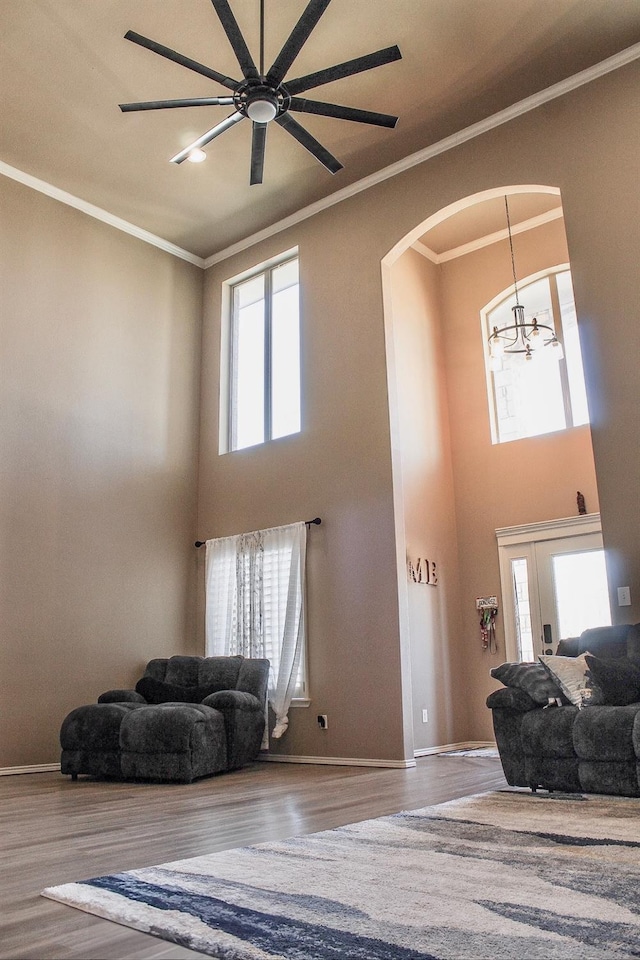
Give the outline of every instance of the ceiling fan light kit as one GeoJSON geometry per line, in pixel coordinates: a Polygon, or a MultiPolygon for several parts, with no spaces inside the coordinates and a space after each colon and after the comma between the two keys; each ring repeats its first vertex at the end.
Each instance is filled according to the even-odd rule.
{"type": "Polygon", "coordinates": [[[267,123],[274,119],[279,111],[279,105],[277,97],[268,90],[255,92],[247,100],[246,112],[248,117],[253,121],[259,123],[267,123]]]}
{"type": "Polygon", "coordinates": [[[195,154],[201,160],[202,148],[244,118],[253,121],[250,184],[262,183],[263,177],[267,126],[273,121],[300,143],[332,174],[342,169],[342,164],[324,147],[290,114],[297,111],[390,128],[395,127],[398,117],[388,115],[295,96],[312,88],[401,59],[400,50],[396,45],[284,82],[285,77],[302,47],[332,0],[310,0],[270,69],[264,73],[264,0],[260,0],[260,57],[259,68],[255,63],[238,25],[228,0],[211,0],[240,66],[244,79],[236,80],[133,31],[128,31],[124,38],[216,82],[232,91],[232,96],[149,101],[119,105],[124,113],[187,107],[234,105],[235,111],[170,159],[178,165],[195,154]]]}

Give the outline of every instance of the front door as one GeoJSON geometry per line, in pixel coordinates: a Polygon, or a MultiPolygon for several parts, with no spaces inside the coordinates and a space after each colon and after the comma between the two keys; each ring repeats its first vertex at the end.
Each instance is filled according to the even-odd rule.
{"type": "Polygon", "coordinates": [[[555,653],[559,640],[578,635],[586,628],[611,624],[611,618],[604,552],[598,518],[594,515],[582,523],[577,518],[497,532],[499,548],[503,610],[507,660],[534,661],[542,653],[555,653]]]}

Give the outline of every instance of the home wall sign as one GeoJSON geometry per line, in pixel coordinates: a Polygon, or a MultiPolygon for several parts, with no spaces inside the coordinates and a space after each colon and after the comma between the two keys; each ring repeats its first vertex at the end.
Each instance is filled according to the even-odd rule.
{"type": "Polygon", "coordinates": [[[438,577],[436,561],[423,558],[416,558],[415,564],[410,558],[407,562],[408,568],[408,576],[410,581],[421,584],[436,586],[438,582],[438,577]]]}

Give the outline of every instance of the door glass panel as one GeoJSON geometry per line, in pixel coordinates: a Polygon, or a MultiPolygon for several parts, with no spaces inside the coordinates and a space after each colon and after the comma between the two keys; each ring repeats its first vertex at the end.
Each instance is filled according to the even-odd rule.
{"type": "Polygon", "coordinates": [[[518,657],[520,661],[531,661],[535,660],[531,619],[527,558],[518,558],[511,561],[511,567],[513,582],[514,600],[516,627],[516,632],[518,647],[518,657]]]}
{"type": "Polygon", "coordinates": [[[604,550],[595,550],[585,552],[554,555],[552,559],[554,588],[560,639],[579,636],[582,631],[590,627],[611,625],[611,617],[609,605],[604,550]]]}

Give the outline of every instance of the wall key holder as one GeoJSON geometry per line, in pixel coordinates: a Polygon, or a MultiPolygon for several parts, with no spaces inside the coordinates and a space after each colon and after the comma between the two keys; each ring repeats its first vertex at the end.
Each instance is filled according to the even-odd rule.
{"type": "Polygon", "coordinates": [[[495,628],[495,623],[498,612],[497,596],[490,596],[476,598],[476,608],[480,613],[480,627],[482,650],[488,650],[494,654],[497,650],[497,644],[495,628]]]}

